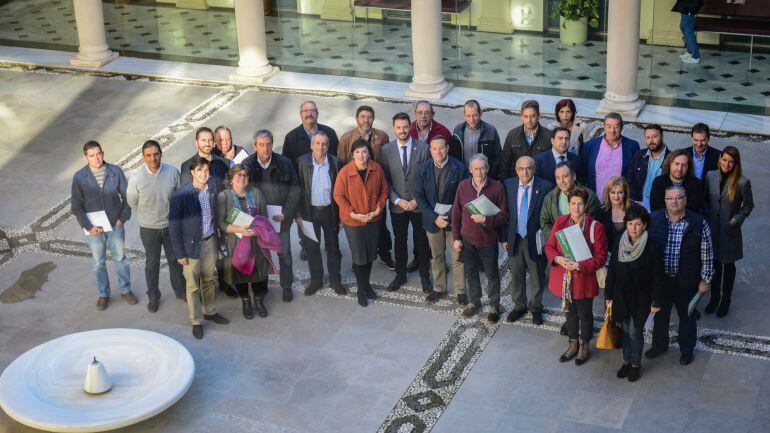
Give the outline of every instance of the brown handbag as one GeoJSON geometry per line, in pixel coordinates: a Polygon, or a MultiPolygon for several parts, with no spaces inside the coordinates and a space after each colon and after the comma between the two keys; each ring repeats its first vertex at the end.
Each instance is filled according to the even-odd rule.
{"type": "Polygon", "coordinates": [[[614,322],[612,321],[611,314],[612,313],[611,306],[606,306],[605,319],[596,341],[596,348],[608,350],[620,348],[621,330],[619,326],[614,322]]]}

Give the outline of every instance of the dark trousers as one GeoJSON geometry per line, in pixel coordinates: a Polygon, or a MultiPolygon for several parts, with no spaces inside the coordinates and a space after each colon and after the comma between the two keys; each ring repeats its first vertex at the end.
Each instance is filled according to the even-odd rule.
{"type": "Polygon", "coordinates": [[[688,309],[689,303],[697,291],[697,287],[683,287],[676,276],[664,276],[664,296],[659,312],[655,313],[654,322],[652,346],[665,351],[669,344],[669,329],[671,310],[675,305],[679,317],[678,334],[678,342],[681,354],[691,354],[695,347],[697,335],[697,322],[688,315],[688,309]]]}
{"type": "Polygon", "coordinates": [[[521,238],[517,233],[514,245],[514,253],[510,260],[509,265],[511,273],[511,281],[510,285],[513,304],[513,309],[517,311],[524,311],[528,309],[533,313],[538,313],[542,311],[542,298],[545,286],[544,281],[545,265],[544,260],[540,257],[531,257],[529,251],[527,238],[521,238]],[[529,292],[527,292],[526,281],[526,274],[528,270],[531,277],[531,281],[529,292]]]}
{"type": "Polygon", "coordinates": [[[159,276],[161,247],[163,248],[168,263],[171,285],[174,292],[178,297],[184,297],[186,293],[185,282],[181,266],[178,262],[171,245],[168,228],[160,229],[153,229],[140,227],[140,237],[145,250],[146,259],[145,262],[145,275],[147,287],[147,294],[148,298],[160,298],[159,283],[159,276]]]}
{"type": "Polygon", "coordinates": [[[371,290],[371,286],[370,279],[372,267],[372,263],[371,262],[364,265],[359,265],[353,264],[353,268],[357,286],[357,290],[362,290],[364,291],[371,290]]]}
{"type": "Polygon", "coordinates": [[[593,335],[593,298],[574,300],[568,304],[568,310],[566,313],[566,326],[569,339],[574,340],[590,341],[593,335]]]}
{"type": "Polygon", "coordinates": [[[379,232],[378,247],[378,255],[381,257],[390,257],[392,246],[391,234],[387,226],[387,218],[388,212],[383,212],[383,216],[381,220],[381,228],[379,232]]]}
{"type": "Polygon", "coordinates": [[[429,267],[430,251],[426,233],[422,225],[422,218],[420,213],[416,212],[407,212],[397,213],[391,212],[391,218],[394,236],[395,264],[397,275],[406,275],[407,271],[408,253],[408,229],[410,222],[412,227],[414,247],[419,271],[421,276],[429,276],[429,267]]]}
{"type": "Polygon", "coordinates": [[[487,278],[487,294],[489,301],[489,305],[499,307],[500,299],[500,279],[498,265],[498,249],[497,245],[490,247],[477,247],[468,242],[463,239],[461,256],[464,266],[466,280],[469,298],[470,302],[480,306],[482,291],[479,273],[482,267],[487,278]]]}
{"type": "Polygon", "coordinates": [[[723,263],[716,261],[714,263],[715,269],[715,273],[712,280],[711,291],[711,298],[710,303],[716,305],[720,303],[729,305],[731,301],[731,297],[734,285],[736,274],[736,267],[735,263],[723,263]]]}
{"type": "Polygon", "coordinates": [[[626,319],[622,321],[621,325],[622,335],[621,333],[623,359],[625,363],[631,364],[637,366],[641,364],[642,355],[644,343],[643,327],[637,327],[632,316],[630,314],[626,319]]]}
{"type": "Polygon", "coordinates": [[[238,294],[241,299],[250,299],[249,288],[250,285],[255,299],[264,299],[268,291],[268,280],[266,279],[260,282],[252,283],[240,283],[235,285],[238,294]]]}
{"type": "Polygon", "coordinates": [[[329,205],[322,208],[311,206],[311,217],[315,232],[315,235],[319,242],[314,241],[301,235],[304,241],[304,245],[306,249],[311,281],[311,285],[320,286],[323,284],[324,269],[320,246],[321,234],[323,230],[323,237],[327,258],[327,265],[330,283],[341,283],[341,252],[339,246],[339,226],[335,224],[333,207],[329,205]]]}

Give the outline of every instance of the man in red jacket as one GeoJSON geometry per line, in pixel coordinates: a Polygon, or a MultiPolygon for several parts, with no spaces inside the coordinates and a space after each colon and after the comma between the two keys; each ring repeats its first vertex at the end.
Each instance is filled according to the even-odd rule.
{"type": "Polygon", "coordinates": [[[431,103],[425,100],[421,100],[415,104],[413,112],[415,120],[411,123],[410,135],[413,139],[417,139],[426,143],[430,143],[433,138],[438,135],[449,138],[453,135],[445,126],[434,120],[434,111],[431,103]]]}
{"type": "Polygon", "coordinates": [[[463,317],[470,318],[481,309],[481,288],[479,270],[482,265],[487,278],[487,293],[490,306],[487,319],[494,324],[499,320],[500,282],[498,266],[498,242],[500,229],[508,220],[508,209],[505,191],[501,183],[488,177],[489,165],[488,158],[482,154],[477,154],[470,158],[470,172],[472,177],[459,182],[452,210],[452,220],[453,248],[460,253],[464,265],[470,303],[463,309],[463,317]],[[483,195],[498,208],[499,212],[488,215],[472,213],[466,205],[483,195]]]}

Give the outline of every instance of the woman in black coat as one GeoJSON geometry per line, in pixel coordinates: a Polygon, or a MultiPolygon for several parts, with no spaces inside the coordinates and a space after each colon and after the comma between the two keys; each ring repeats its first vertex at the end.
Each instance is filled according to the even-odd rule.
{"type": "Polygon", "coordinates": [[[608,247],[616,244],[617,238],[626,230],[625,215],[631,204],[629,184],[623,176],[613,176],[608,181],[603,190],[602,199],[602,205],[600,209],[596,214],[591,216],[604,225],[608,247]]]}
{"type": "Polygon", "coordinates": [[[620,323],[622,330],[622,347],[624,363],[617,373],[618,378],[627,378],[632,382],[640,378],[640,367],[644,343],[643,328],[650,312],[658,312],[663,295],[663,253],[661,247],[653,242],[648,236],[647,230],[651,222],[649,213],[641,206],[634,204],[625,213],[626,231],[616,239],[611,255],[605,289],[605,303],[612,308],[612,321],[620,323]]]}

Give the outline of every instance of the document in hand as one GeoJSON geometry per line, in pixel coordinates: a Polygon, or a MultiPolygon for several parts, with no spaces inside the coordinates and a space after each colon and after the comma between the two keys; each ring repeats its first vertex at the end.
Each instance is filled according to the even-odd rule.
{"type": "Polygon", "coordinates": [[[282,206],[272,205],[266,205],[267,210],[268,218],[276,232],[280,234],[281,226],[281,222],[273,220],[273,216],[282,214],[282,206]]]}
{"type": "Polygon", "coordinates": [[[235,164],[239,164],[249,156],[247,152],[243,149],[241,149],[238,153],[233,159],[232,162],[235,164]]]}
{"type": "Polygon", "coordinates": [[[570,260],[578,262],[591,258],[592,254],[584,237],[581,229],[579,225],[572,225],[557,232],[556,237],[562,249],[564,256],[570,260]]]}
{"type": "Polygon", "coordinates": [[[688,316],[692,315],[693,311],[704,294],[699,291],[694,295],[688,306],[688,316]]]}
{"type": "MultiPolygon", "coordinates": [[[[240,227],[244,227],[248,226],[250,227],[254,219],[252,216],[233,207],[226,217],[225,221],[229,224],[240,227]]],[[[236,233],[237,238],[242,238],[242,234],[236,233]]]]}
{"type": "MultiPolygon", "coordinates": [[[[86,215],[92,225],[97,227],[101,227],[103,232],[112,232],[112,227],[107,216],[105,211],[98,211],[96,212],[90,212],[86,213],[86,215]]],[[[84,228],[84,233],[89,236],[89,231],[84,228]]]]}
{"type": "Polygon", "coordinates": [[[493,216],[500,212],[500,209],[493,203],[483,194],[479,196],[479,197],[465,205],[469,212],[476,215],[493,216]]]}
{"type": "Polygon", "coordinates": [[[305,220],[302,221],[301,229],[304,235],[310,239],[315,242],[318,242],[318,239],[316,237],[314,228],[313,223],[305,220]]]}
{"type": "Polygon", "coordinates": [[[452,206],[453,205],[449,204],[436,203],[435,207],[434,208],[434,212],[440,216],[443,216],[448,215],[451,210],[452,206]]]}

